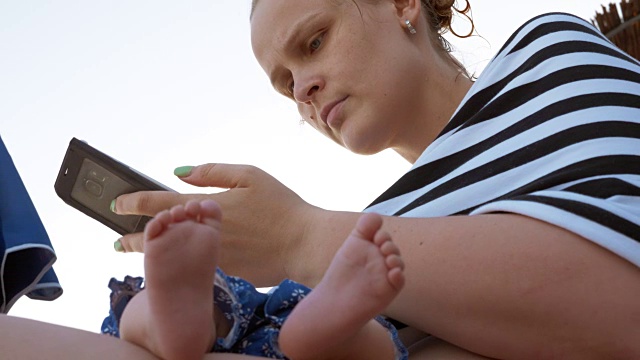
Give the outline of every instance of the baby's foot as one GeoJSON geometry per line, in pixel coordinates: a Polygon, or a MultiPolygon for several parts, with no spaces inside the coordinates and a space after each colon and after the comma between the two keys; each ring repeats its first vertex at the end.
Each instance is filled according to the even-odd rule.
{"type": "Polygon", "coordinates": [[[401,290],[405,281],[403,272],[404,266],[398,247],[392,242],[389,234],[381,229],[382,217],[376,214],[365,214],[359,220],[354,229],[336,254],[320,283],[295,308],[284,324],[280,336],[279,343],[282,350],[287,356],[294,359],[312,357],[318,350],[339,347],[348,342],[373,318],[383,312],[401,290]]]}
{"type": "Polygon", "coordinates": [[[144,263],[149,312],[148,334],[152,350],[163,359],[200,359],[211,347],[211,339],[215,339],[215,330],[213,320],[213,301],[212,286],[216,270],[220,241],[220,230],[221,210],[215,201],[206,200],[201,202],[192,201],[183,206],[175,206],[170,210],[159,213],[146,225],[144,237],[144,263]]]}

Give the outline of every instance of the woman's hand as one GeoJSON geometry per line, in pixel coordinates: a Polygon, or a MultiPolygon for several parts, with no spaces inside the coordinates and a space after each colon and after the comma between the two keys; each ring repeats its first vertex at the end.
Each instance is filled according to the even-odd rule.
{"type": "MultiPolygon", "coordinates": [[[[246,165],[206,164],[191,169],[180,177],[184,182],[201,187],[226,188],[230,190],[213,194],[181,194],[169,192],[147,191],[124,195],[117,198],[114,210],[119,214],[138,214],[152,216],[177,204],[183,204],[192,199],[210,198],[218,202],[223,211],[222,232],[223,243],[221,260],[219,266],[227,273],[245,278],[252,282],[257,286],[271,286],[287,276],[288,261],[296,259],[305,232],[316,208],[307,203],[296,194],[274,178],[258,168],[246,165]]],[[[120,241],[125,251],[143,251],[142,234],[131,234],[123,237],[120,241]]]]}

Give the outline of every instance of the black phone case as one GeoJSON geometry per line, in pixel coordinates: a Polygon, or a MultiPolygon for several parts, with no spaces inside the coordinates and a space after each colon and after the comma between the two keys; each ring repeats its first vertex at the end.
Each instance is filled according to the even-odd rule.
{"type": "Polygon", "coordinates": [[[100,222],[122,235],[132,232],[140,232],[151,217],[135,215],[117,215],[120,216],[138,217],[137,225],[133,231],[129,231],[118,223],[109,219],[73,198],[72,191],[84,159],[88,159],[131,185],[134,191],[155,190],[171,191],[171,189],[152,179],[144,175],[115,159],[90,146],[86,142],[73,138],[70,142],[55,183],[55,190],[59,197],[68,204],[100,222]]]}

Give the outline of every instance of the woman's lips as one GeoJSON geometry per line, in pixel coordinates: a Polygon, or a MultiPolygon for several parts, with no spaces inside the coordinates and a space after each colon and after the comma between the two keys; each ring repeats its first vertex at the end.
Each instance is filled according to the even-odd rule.
{"type": "Polygon", "coordinates": [[[328,104],[322,110],[320,116],[323,122],[332,129],[336,121],[334,120],[341,109],[343,104],[347,97],[341,99],[328,104]]]}

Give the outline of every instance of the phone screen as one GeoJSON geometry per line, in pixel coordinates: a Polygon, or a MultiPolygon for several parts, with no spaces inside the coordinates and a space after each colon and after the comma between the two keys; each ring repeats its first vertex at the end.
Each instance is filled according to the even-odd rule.
{"type": "Polygon", "coordinates": [[[128,215],[117,215],[110,210],[111,202],[120,195],[137,191],[136,188],[103,167],[94,162],[89,159],[85,158],[82,162],[81,166],[71,192],[71,197],[83,205],[93,210],[103,217],[113,222],[118,224],[128,232],[134,232],[142,219],[140,216],[128,215]]]}

